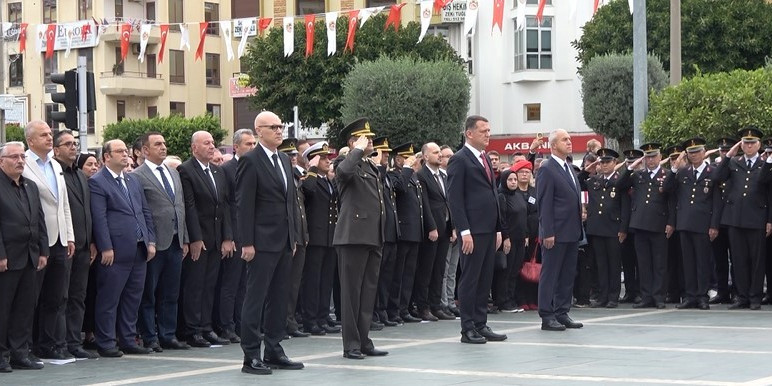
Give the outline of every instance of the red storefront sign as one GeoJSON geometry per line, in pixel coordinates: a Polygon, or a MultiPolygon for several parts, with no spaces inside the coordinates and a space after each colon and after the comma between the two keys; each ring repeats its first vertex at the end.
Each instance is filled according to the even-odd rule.
{"type": "MultiPolygon", "coordinates": [[[[534,135],[515,136],[492,136],[488,145],[485,151],[490,151],[495,150],[501,154],[510,155],[518,152],[525,153],[530,150],[530,145],[536,137],[535,133],[534,135]]],[[[574,153],[584,153],[586,150],[586,142],[593,139],[599,140],[602,146],[605,144],[604,137],[593,133],[589,134],[570,134],[574,153]]],[[[535,151],[542,154],[550,152],[547,135],[545,132],[544,139],[544,145],[536,149],[535,151]]]]}

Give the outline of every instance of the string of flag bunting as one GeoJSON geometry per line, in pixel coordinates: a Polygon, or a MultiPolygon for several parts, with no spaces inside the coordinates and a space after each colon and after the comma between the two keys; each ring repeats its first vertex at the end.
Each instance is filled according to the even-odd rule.
{"type": "MultiPolygon", "coordinates": [[[[160,45],[157,59],[158,63],[163,62],[167,38],[171,27],[176,26],[180,33],[180,49],[191,50],[190,25],[196,26],[199,40],[195,53],[195,60],[201,60],[204,53],[204,45],[210,26],[218,25],[222,34],[228,62],[244,55],[249,36],[261,35],[272,24],[273,18],[252,17],[238,19],[192,23],[160,23],[137,19],[116,18],[111,21],[103,18],[77,22],[44,24],[36,25],[37,48],[48,58],[52,57],[55,49],[65,49],[64,57],[68,57],[71,49],[98,46],[101,37],[113,26],[120,32],[122,62],[127,57],[132,34],[139,33],[139,61],[144,62],[146,49],[152,30],[158,27],[160,31],[160,45]],[[241,37],[235,54],[231,43],[234,37],[241,37]]],[[[306,27],[306,38],[305,57],[313,53],[316,20],[324,20],[327,34],[327,56],[337,54],[337,23],[339,16],[348,16],[348,30],[343,52],[353,52],[357,29],[362,27],[370,18],[386,10],[386,5],[346,11],[282,17],[284,56],[288,57],[295,52],[294,41],[295,22],[302,20],[306,27]]],[[[438,13],[454,0],[424,0],[419,3],[420,32],[417,43],[422,41],[429,27],[433,12],[438,13]]],[[[20,54],[26,51],[29,23],[18,23],[2,22],[3,37],[17,36],[20,54]]],[[[480,0],[466,0],[466,8],[463,25],[465,35],[474,34],[478,16],[480,0]]],[[[408,3],[400,3],[388,7],[388,15],[384,28],[398,30],[401,23],[401,10],[408,3]]],[[[502,31],[504,0],[493,0],[492,33],[497,28],[502,31]]],[[[518,30],[525,27],[525,10],[526,0],[514,0],[518,2],[516,23],[518,30]]],[[[539,0],[536,17],[538,23],[542,22],[546,0],[539,0]]],[[[593,0],[593,14],[602,6],[609,0],[593,0]]]]}

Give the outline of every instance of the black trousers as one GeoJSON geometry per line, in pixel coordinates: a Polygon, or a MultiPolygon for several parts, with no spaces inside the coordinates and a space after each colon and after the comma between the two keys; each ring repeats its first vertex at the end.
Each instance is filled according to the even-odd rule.
{"type": "Polygon", "coordinates": [[[440,234],[437,240],[433,242],[427,239],[420,243],[414,283],[413,294],[413,299],[419,310],[429,309],[433,310],[437,310],[442,308],[441,302],[442,284],[446,266],[447,251],[450,244],[448,235],[440,234]]]}
{"type": "Polygon", "coordinates": [[[75,253],[72,259],[71,265],[69,285],[68,289],[65,315],[66,323],[66,344],[69,350],[82,346],[82,342],[81,331],[83,326],[85,311],[85,303],[90,267],[90,250],[88,245],[84,248],[76,249],[75,253]]]}
{"type": "Polygon", "coordinates": [[[389,303],[387,307],[387,312],[390,319],[407,313],[412,293],[419,247],[419,242],[399,241],[397,245],[397,255],[392,283],[389,292],[389,303]]]}
{"type": "MultiPolygon", "coordinates": [[[[728,228],[724,227],[720,227],[718,236],[711,242],[715,277],[715,287],[720,296],[724,296],[729,297],[731,294],[731,290],[729,285],[730,271],[729,245],[728,228]]],[[[771,263],[768,268],[772,265],[771,263]]]]}
{"type": "Polygon", "coordinates": [[[379,320],[388,319],[387,309],[389,300],[390,290],[394,277],[395,268],[397,257],[397,244],[390,242],[384,242],[378,283],[377,296],[375,306],[375,313],[379,320]]]}
{"type": "MultiPolygon", "coordinates": [[[[495,269],[493,274],[492,283],[492,293],[494,303],[500,308],[506,306],[513,306],[517,304],[516,295],[516,286],[519,280],[519,273],[522,266],[525,251],[524,238],[517,240],[510,240],[511,246],[509,253],[506,255],[507,267],[504,269],[495,269]]],[[[503,253],[502,250],[496,253],[503,253]]]]}
{"type": "Polygon", "coordinates": [[[58,241],[50,249],[50,254],[45,269],[36,272],[37,284],[36,292],[37,304],[37,330],[35,346],[49,349],[66,347],[66,329],[65,314],[70,277],[72,259],[67,257],[67,249],[58,241]]]}
{"type": "Polygon", "coordinates": [[[341,283],[341,312],[343,347],[344,351],[357,350],[370,350],[374,348],[372,341],[369,337],[369,332],[376,295],[381,256],[383,246],[352,245],[336,246],[338,257],[338,267],[341,283]]]}
{"type": "Polygon", "coordinates": [[[241,246],[238,244],[231,258],[221,259],[220,269],[213,309],[213,318],[220,332],[228,330],[239,333],[241,314],[244,299],[246,276],[246,263],[241,257],[241,246]]]}
{"type": "Polygon", "coordinates": [[[330,308],[330,302],[337,262],[337,255],[334,247],[316,246],[308,245],[306,252],[306,259],[303,272],[303,283],[301,296],[303,323],[304,327],[307,331],[315,325],[321,326],[326,324],[329,316],[330,308]]]}
{"type": "Polygon", "coordinates": [[[14,359],[23,359],[28,357],[28,343],[30,339],[30,327],[33,321],[35,301],[35,269],[29,261],[24,268],[19,270],[11,270],[0,273],[0,322],[0,361],[9,356],[14,359]]]}
{"type": "Polygon", "coordinates": [[[216,285],[219,273],[221,258],[221,252],[219,246],[212,246],[207,250],[202,250],[198,260],[194,261],[190,258],[183,259],[181,292],[180,296],[182,305],[181,310],[182,317],[177,319],[180,326],[177,333],[185,337],[197,334],[201,334],[212,331],[212,319],[216,285]]]}
{"type": "Polygon", "coordinates": [[[618,237],[588,236],[597,266],[598,291],[597,301],[601,303],[614,302],[618,301],[621,288],[621,245],[618,237]]]}
{"type": "Polygon", "coordinates": [[[638,264],[634,240],[636,235],[632,232],[628,232],[627,237],[622,244],[622,267],[625,279],[625,296],[630,295],[634,297],[640,295],[640,281],[638,269],[638,264]]]}
{"type": "Polygon", "coordinates": [[[247,263],[246,290],[242,313],[241,338],[241,346],[246,358],[260,358],[261,341],[265,340],[265,357],[272,359],[280,357],[284,352],[280,344],[286,332],[286,310],[289,287],[289,280],[293,258],[292,251],[288,245],[282,252],[262,252],[258,249],[253,259],[247,263]]]}
{"type": "Polygon", "coordinates": [[[472,254],[461,253],[460,258],[461,274],[458,286],[458,298],[462,333],[470,330],[484,328],[487,324],[487,301],[491,287],[494,268],[496,233],[472,234],[474,245],[472,254]]]}
{"type": "Polygon", "coordinates": [[[760,304],[762,296],[763,290],[765,267],[765,229],[750,229],[746,228],[728,227],[735,282],[734,281],[737,293],[737,300],[743,303],[760,304]]]}
{"type": "Polygon", "coordinates": [[[578,304],[589,304],[593,294],[597,295],[598,287],[598,272],[593,250],[589,244],[581,245],[581,242],[578,248],[576,275],[573,288],[573,294],[578,304]]]}
{"type": "Polygon", "coordinates": [[[665,296],[665,280],[667,269],[667,238],[664,231],[660,232],[652,232],[640,230],[635,230],[635,246],[638,263],[638,270],[640,277],[640,288],[642,300],[645,302],[663,303],[665,296]]]}
{"type": "Polygon", "coordinates": [[[711,267],[712,261],[710,239],[708,233],[699,233],[687,231],[680,231],[680,240],[682,248],[682,255],[685,281],[686,297],[687,301],[693,301],[708,302],[708,290],[710,285],[711,267]]]}
{"type": "Polygon", "coordinates": [[[302,282],[304,281],[304,266],[307,260],[307,250],[305,245],[297,245],[290,269],[289,286],[286,311],[286,331],[290,332],[298,330],[299,326],[295,318],[295,313],[302,282]]]}
{"type": "Polygon", "coordinates": [[[668,297],[676,299],[687,298],[684,270],[684,264],[681,239],[681,231],[675,231],[672,236],[668,239],[668,248],[666,290],[668,297]]]}
{"type": "Polygon", "coordinates": [[[570,310],[573,294],[573,288],[576,272],[579,246],[577,242],[556,242],[552,248],[548,249],[542,245],[542,267],[539,281],[538,298],[538,306],[539,316],[545,321],[559,319],[565,316],[570,310]]]}

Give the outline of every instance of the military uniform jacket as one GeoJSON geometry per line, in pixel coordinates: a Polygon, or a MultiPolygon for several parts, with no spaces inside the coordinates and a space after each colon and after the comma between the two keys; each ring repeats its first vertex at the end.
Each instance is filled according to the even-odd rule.
{"type": "Polygon", "coordinates": [[[295,239],[297,244],[304,246],[308,244],[309,239],[309,235],[304,194],[301,188],[301,182],[293,173],[296,189],[296,208],[295,212],[296,216],[295,220],[296,228],[295,239]]]}
{"type": "Polygon", "coordinates": [[[601,175],[590,175],[585,171],[581,171],[578,176],[582,190],[588,192],[587,218],[585,227],[587,235],[606,237],[617,237],[619,233],[627,233],[627,228],[629,224],[630,206],[630,198],[626,190],[620,190],[617,185],[619,181],[619,173],[615,172],[607,179],[601,175]]]}
{"type": "Polygon", "coordinates": [[[667,225],[675,226],[675,201],[671,195],[665,193],[664,186],[668,171],[661,167],[652,179],[647,169],[632,172],[624,167],[617,183],[618,191],[626,191],[631,188],[633,189],[630,208],[630,223],[629,228],[653,232],[664,232],[667,225]]]}
{"type": "Polygon", "coordinates": [[[696,180],[691,166],[682,168],[675,173],[670,171],[664,187],[664,191],[675,196],[676,204],[676,231],[687,231],[707,234],[710,228],[719,229],[721,193],[717,182],[714,177],[715,168],[707,164],[696,180]]]}
{"type": "Polygon", "coordinates": [[[397,211],[399,220],[400,236],[400,241],[419,242],[424,240],[428,232],[437,229],[430,211],[428,200],[412,168],[404,167],[400,170],[391,172],[393,177],[394,186],[396,194],[397,211]]]}
{"type": "Polygon", "coordinates": [[[722,182],[727,182],[724,193],[725,199],[721,219],[721,225],[752,229],[764,229],[766,223],[770,222],[769,215],[769,193],[768,184],[770,177],[770,169],[759,156],[750,169],[742,156],[730,158],[724,157],[715,170],[715,180],[722,182]]]}
{"type": "Polygon", "coordinates": [[[318,171],[317,167],[311,167],[301,186],[302,193],[305,198],[305,206],[308,228],[308,246],[332,247],[334,234],[337,221],[338,211],[338,193],[331,181],[329,183],[317,175],[318,171]],[[332,192],[329,191],[332,185],[332,192]]]}
{"type": "Polygon", "coordinates": [[[339,216],[340,224],[336,225],[333,242],[334,246],[351,245],[365,245],[379,247],[384,243],[385,211],[383,199],[382,185],[377,167],[370,161],[363,159],[363,149],[352,149],[343,161],[338,164],[336,171],[336,179],[339,192],[340,211],[339,216]]]}
{"type": "Polygon", "coordinates": [[[384,232],[385,238],[385,242],[396,243],[399,239],[400,232],[397,209],[396,206],[396,193],[394,187],[394,176],[388,172],[384,166],[377,166],[382,181],[386,221],[386,227],[384,232]]]}

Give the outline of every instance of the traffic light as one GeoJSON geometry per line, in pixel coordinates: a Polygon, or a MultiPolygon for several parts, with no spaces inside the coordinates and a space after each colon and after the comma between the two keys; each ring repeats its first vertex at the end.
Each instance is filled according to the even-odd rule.
{"type": "Polygon", "coordinates": [[[87,74],[86,84],[87,102],[87,112],[90,113],[96,110],[96,100],[95,91],[94,76],[93,72],[88,71],[87,74]]]}
{"type": "Polygon", "coordinates": [[[63,104],[66,111],[51,112],[51,117],[54,122],[63,122],[68,129],[74,130],[78,130],[78,101],[77,74],[75,70],[65,71],[65,73],[51,74],[51,81],[56,84],[60,84],[64,86],[64,92],[55,92],[51,93],[51,98],[53,102],[63,104]]]}

